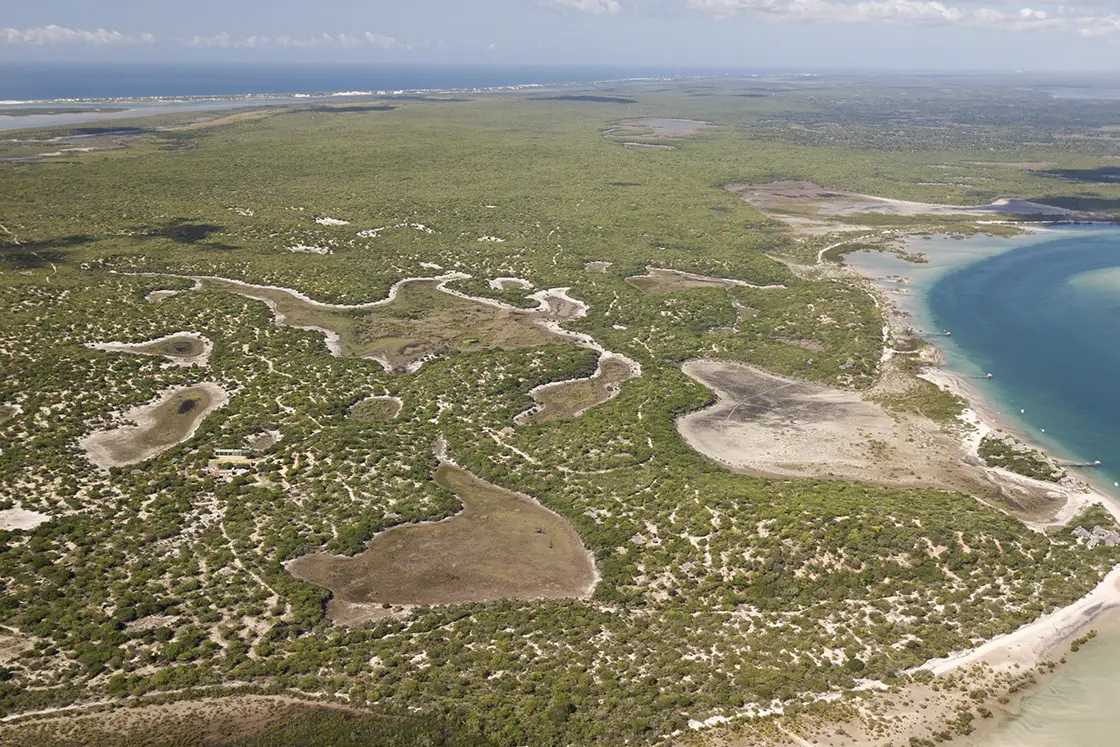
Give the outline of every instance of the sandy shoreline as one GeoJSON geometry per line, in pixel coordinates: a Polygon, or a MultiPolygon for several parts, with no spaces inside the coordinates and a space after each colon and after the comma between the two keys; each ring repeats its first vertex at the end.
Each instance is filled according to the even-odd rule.
{"type": "MultiPolygon", "coordinates": [[[[1012,632],[999,636],[971,649],[926,662],[915,670],[926,670],[939,677],[960,672],[976,665],[983,665],[992,673],[1029,671],[1061,656],[1072,640],[1095,624],[1120,619],[1120,565],[1116,565],[1090,593],[1068,606],[1055,610],[1012,632]]],[[[1049,521],[1023,522],[1037,531],[1065,524],[1091,504],[1101,505],[1120,522],[1120,504],[1108,494],[1086,482],[1067,480],[1060,484],[1050,484],[1024,477],[1003,469],[985,466],[977,453],[980,441],[987,434],[997,432],[1012,434],[1030,447],[1049,455],[1046,449],[1006,421],[983,391],[972,381],[945,368],[941,351],[937,350],[938,362],[923,369],[919,376],[964,398],[969,405],[960,419],[967,425],[961,440],[962,449],[995,484],[1027,485],[1061,494],[1065,499],[1065,505],[1049,521]]],[[[882,277],[848,267],[849,271],[872,283],[883,304],[888,324],[896,330],[909,326],[910,321],[899,316],[878,284],[882,277]]],[[[882,741],[869,735],[854,742],[860,747],[878,744],[882,741]]],[[[997,719],[984,728],[985,732],[996,731],[1001,720],[997,719]]],[[[1052,231],[1049,227],[1031,226],[1028,232],[1052,231]]]]}

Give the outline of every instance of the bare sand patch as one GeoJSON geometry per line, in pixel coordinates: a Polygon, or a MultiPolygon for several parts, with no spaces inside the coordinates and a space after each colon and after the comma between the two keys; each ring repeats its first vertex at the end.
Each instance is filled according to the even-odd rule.
{"type": "Polygon", "coordinates": [[[229,398],[228,393],[216,384],[208,382],[190,386],[170,389],[148,404],[134,408],[123,415],[126,424],[108,430],[96,431],[80,439],[79,446],[85,450],[88,459],[101,468],[131,465],[153,457],[192,437],[204,418],[217,408],[225,405],[229,398]]]}
{"type": "Polygon", "coordinates": [[[678,430],[690,445],[704,455],[733,469],[763,475],[807,477],[833,477],[895,485],[935,485],[956,488],[974,484],[975,480],[963,480],[960,443],[929,420],[888,414],[881,406],[854,393],[785,378],[741,364],[702,360],[686,363],[681,370],[718,394],[718,404],[678,420],[678,430]]]}
{"type": "Polygon", "coordinates": [[[26,530],[35,528],[51,519],[49,515],[20,508],[13,508],[0,511],[0,529],[7,530],[26,530]]]}
{"type": "Polygon", "coordinates": [[[489,287],[495,290],[530,290],[534,287],[531,282],[523,278],[507,277],[499,277],[488,280],[489,287]]]}
{"type": "Polygon", "coordinates": [[[989,167],[995,167],[1019,170],[1029,170],[1046,169],[1056,165],[1052,162],[1047,162],[1043,161],[1035,162],[1010,162],[988,161],[973,161],[964,163],[967,165],[973,165],[989,167]]]}
{"type": "Polygon", "coordinates": [[[434,605],[514,599],[523,600],[574,598],[588,595],[598,580],[594,563],[569,522],[528,497],[499,488],[451,464],[443,464],[436,473],[435,482],[455,493],[463,503],[463,511],[444,521],[393,528],[373,538],[365,552],[351,558],[318,553],[291,560],[286,566],[294,576],[331,590],[334,596],[327,611],[337,622],[355,622],[368,618],[365,608],[371,605],[434,605]]]}
{"type": "Polygon", "coordinates": [[[574,418],[591,408],[610,400],[620,392],[621,384],[635,375],[628,359],[619,356],[602,355],[596,371],[591,377],[549,383],[533,389],[530,393],[538,402],[537,406],[517,416],[514,422],[520,424],[539,424],[555,420],[574,418]]]}
{"type": "Polygon", "coordinates": [[[275,430],[267,430],[249,436],[246,440],[246,445],[250,450],[258,452],[265,451],[281,441],[283,435],[281,431],[275,430]]]}
{"type": "MultiPolygon", "coordinates": [[[[752,206],[777,218],[806,233],[819,232],[821,220],[872,214],[909,217],[926,215],[1001,218],[1023,217],[1069,219],[1095,217],[1090,214],[1011,197],[1001,198],[987,205],[973,206],[955,206],[884,198],[841,190],[828,189],[807,181],[778,181],[761,184],[733,184],[726,187],[752,206]]],[[[831,230],[842,230],[833,225],[831,230]]]]}
{"type": "Polygon", "coordinates": [[[213,351],[213,343],[204,336],[191,332],[176,332],[150,341],[139,343],[105,342],[88,343],[87,347],[110,352],[121,352],[165,357],[177,365],[186,366],[195,365],[206,366],[213,351]]]}
{"type": "Polygon", "coordinates": [[[711,277],[682,271],[652,267],[647,267],[647,274],[628,277],[625,281],[633,286],[650,293],[671,293],[701,288],[722,289],[738,286],[759,289],[780,289],[786,287],[781,285],[758,286],[736,279],[711,277]]]}
{"type": "Polygon", "coordinates": [[[584,268],[586,272],[590,273],[605,274],[612,265],[613,267],[613,262],[605,261],[590,261],[585,264],[584,268]]]}

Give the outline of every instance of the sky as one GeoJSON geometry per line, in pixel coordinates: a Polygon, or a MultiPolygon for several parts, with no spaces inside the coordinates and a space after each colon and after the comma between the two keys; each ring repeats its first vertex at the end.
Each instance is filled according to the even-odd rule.
{"type": "Polygon", "coordinates": [[[0,0],[0,61],[79,60],[102,61],[164,61],[355,62],[411,64],[655,66],[659,68],[754,68],[781,67],[903,70],[946,69],[1120,71],[1120,0],[1078,0],[1067,6],[1032,0],[353,0],[192,0],[178,4],[146,0],[0,0]]]}

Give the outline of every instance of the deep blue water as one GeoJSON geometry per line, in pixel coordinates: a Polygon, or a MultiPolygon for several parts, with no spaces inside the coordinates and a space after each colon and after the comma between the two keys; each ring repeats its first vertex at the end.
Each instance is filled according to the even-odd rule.
{"type": "Polygon", "coordinates": [[[1080,460],[1102,460],[1102,477],[1110,483],[1120,479],[1120,269],[1120,231],[1071,232],[1059,238],[979,260],[943,275],[928,291],[929,312],[938,328],[952,330],[954,345],[980,370],[994,373],[996,398],[1027,428],[1027,435],[1047,445],[1056,444],[1063,456],[1080,460]]]}
{"type": "Polygon", "coordinates": [[[195,96],[236,96],[248,94],[467,88],[487,88],[518,85],[599,81],[625,78],[723,74],[720,70],[637,68],[633,67],[416,65],[314,63],[310,64],[258,63],[5,63],[0,63],[0,101],[195,96]]]}

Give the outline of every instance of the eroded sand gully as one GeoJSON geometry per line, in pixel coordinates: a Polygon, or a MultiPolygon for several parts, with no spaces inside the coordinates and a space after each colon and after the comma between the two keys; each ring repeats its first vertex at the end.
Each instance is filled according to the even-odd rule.
{"type": "Polygon", "coordinates": [[[507,491],[480,479],[446,460],[433,478],[440,485],[455,492],[464,505],[462,511],[442,521],[394,527],[374,537],[364,552],[351,558],[318,553],[291,560],[286,567],[293,575],[333,591],[327,612],[338,623],[355,624],[387,614],[384,607],[465,603],[505,599],[530,600],[587,597],[599,579],[594,560],[569,522],[527,496],[507,491]]]}
{"type": "Polygon", "coordinates": [[[79,444],[91,462],[104,469],[135,464],[155,456],[192,437],[207,415],[228,403],[229,394],[217,384],[205,382],[195,385],[169,389],[150,403],[136,407],[123,414],[124,424],[114,428],[93,432],[80,440],[79,444]]]}

